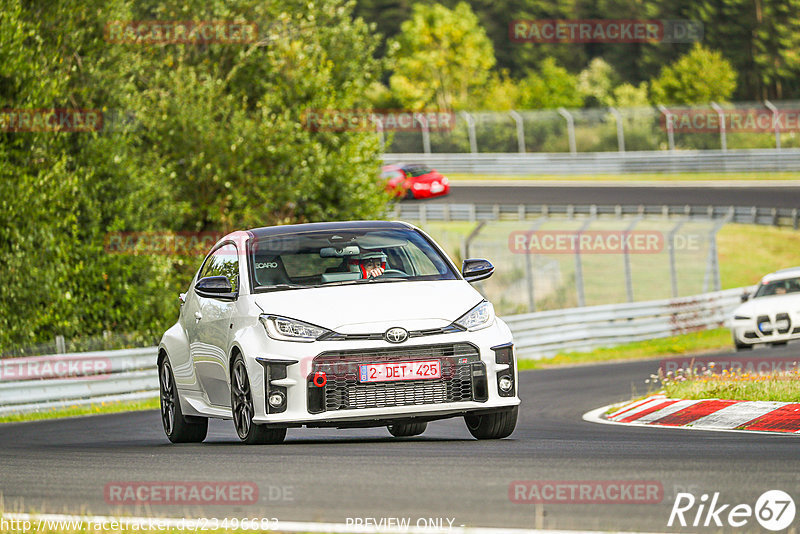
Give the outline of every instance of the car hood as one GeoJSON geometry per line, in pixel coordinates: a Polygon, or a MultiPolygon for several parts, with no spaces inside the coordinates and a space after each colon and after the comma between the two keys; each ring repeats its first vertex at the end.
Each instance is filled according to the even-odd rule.
{"type": "Polygon", "coordinates": [[[381,332],[390,327],[399,326],[407,329],[436,328],[450,324],[483,300],[482,296],[464,280],[444,280],[377,283],[275,291],[255,295],[256,303],[266,313],[279,315],[300,320],[343,333],[381,332]]]}
{"type": "Polygon", "coordinates": [[[779,295],[755,298],[744,303],[736,309],[735,315],[751,316],[755,315],[782,312],[800,312],[800,293],[795,294],[779,295]]]}

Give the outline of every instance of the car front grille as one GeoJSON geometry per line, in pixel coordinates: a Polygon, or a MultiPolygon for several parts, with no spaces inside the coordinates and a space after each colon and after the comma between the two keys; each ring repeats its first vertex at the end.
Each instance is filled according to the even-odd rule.
{"type": "Polygon", "coordinates": [[[756,318],[756,324],[758,332],[763,336],[770,336],[776,334],[785,334],[791,331],[793,332],[791,319],[788,313],[776,313],[774,323],[768,315],[761,315],[756,318]],[[783,324],[780,328],[776,325],[783,324]]]}
{"type": "Polygon", "coordinates": [[[466,401],[485,401],[488,397],[486,370],[476,347],[468,343],[348,351],[333,351],[322,353],[314,359],[308,381],[308,409],[310,413],[344,410],[447,403],[466,401]],[[441,379],[365,383],[358,382],[359,364],[400,362],[437,359],[441,362],[441,379]],[[323,372],[325,377],[324,386],[318,386],[323,382],[320,378],[315,385],[314,376],[320,377],[323,372]]]}

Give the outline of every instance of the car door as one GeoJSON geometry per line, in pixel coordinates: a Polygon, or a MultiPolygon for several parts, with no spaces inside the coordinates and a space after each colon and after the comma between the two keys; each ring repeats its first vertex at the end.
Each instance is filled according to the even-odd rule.
{"type": "MultiPolygon", "coordinates": [[[[230,391],[228,381],[228,357],[227,352],[231,329],[231,318],[236,301],[228,298],[212,298],[194,294],[197,304],[194,313],[194,334],[190,340],[190,351],[198,382],[209,404],[224,407],[230,407],[230,391]]],[[[230,281],[234,293],[238,293],[239,285],[239,263],[237,247],[232,243],[219,247],[206,261],[197,280],[209,276],[226,276],[230,281]]]]}

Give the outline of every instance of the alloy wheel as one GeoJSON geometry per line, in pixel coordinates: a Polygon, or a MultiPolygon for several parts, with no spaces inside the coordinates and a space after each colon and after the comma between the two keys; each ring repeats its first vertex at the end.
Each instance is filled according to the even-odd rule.
{"type": "Polygon", "coordinates": [[[245,366],[242,360],[237,359],[234,364],[233,370],[232,389],[231,387],[233,404],[232,408],[234,423],[237,433],[241,439],[245,439],[248,435],[252,421],[254,411],[250,392],[250,388],[245,366]]]}

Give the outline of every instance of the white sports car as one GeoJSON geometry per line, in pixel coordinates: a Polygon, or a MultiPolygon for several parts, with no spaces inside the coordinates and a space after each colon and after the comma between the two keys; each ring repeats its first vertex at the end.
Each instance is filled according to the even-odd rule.
{"type": "Polygon", "coordinates": [[[465,260],[460,274],[445,253],[422,231],[407,223],[361,221],[268,227],[231,233],[219,241],[204,260],[187,293],[181,295],[182,305],[178,322],[163,335],[158,352],[162,420],[165,433],[171,442],[199,442],[206,438],[208,417],[232,419],[239,438],[246,443],[278,443],[284,439],[287,427],[386,427],[393,436],[411,436],[423,433],[428,421],[462,415],[471,434],[478,439],[504,438],[514,431],[518,413],[517,376],[511,331],[494,313],[493,307],[469,283],[489,277],[495,269],[486,259],[465,260]]]}
{"type": "Polygon", "coordinates": [[[778,271],[764,276],[753,293],[743,295],[743,303],[734,312],[731,325],[734,343],[737,350],[751,349],[755,343],[768,343],[774,345],[784,345],[790,340],[800,338],[800,266],[778,271]]]}

